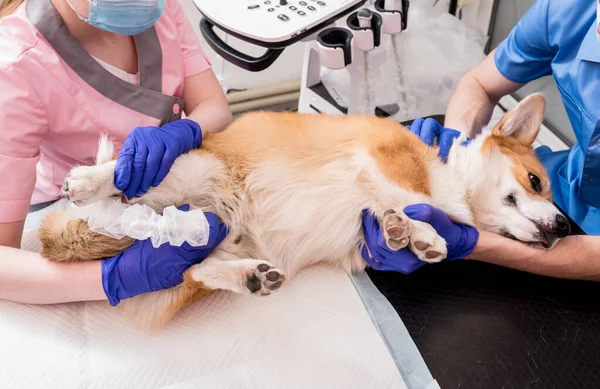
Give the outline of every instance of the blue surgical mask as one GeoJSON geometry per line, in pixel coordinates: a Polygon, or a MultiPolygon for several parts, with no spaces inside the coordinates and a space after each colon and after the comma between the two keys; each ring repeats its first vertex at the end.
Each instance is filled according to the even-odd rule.
{"type": "Polygon", "coordinates": [[[89,18],[82,17],[69,0],[66,0],[79,17],[82,20],[97,28],[118,34],[131,36],[136,35],[152,27],[158,20],[164,11],[166,0],[89,0],[89,18]]]}

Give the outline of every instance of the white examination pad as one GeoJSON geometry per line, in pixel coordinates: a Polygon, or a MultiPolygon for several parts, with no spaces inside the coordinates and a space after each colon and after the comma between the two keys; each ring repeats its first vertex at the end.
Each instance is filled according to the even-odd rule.
{"type": "Polygon", "coordinates": [[[341,270],[320,266],[304,270],[272,296],[242,296],[227,292],[215,292],[186,310],[166,330],[150,333],[138,332],[127,323],[106,303],[80,303],[45,306],[24,305],[0,301],[0,389],[159,388],[180,389],[191,388],[256,388],[267,389],[320,388],[335,389],[368,388],[426,389],[438,387],[397,315],[365,275],[351,278],[341,270]]]}

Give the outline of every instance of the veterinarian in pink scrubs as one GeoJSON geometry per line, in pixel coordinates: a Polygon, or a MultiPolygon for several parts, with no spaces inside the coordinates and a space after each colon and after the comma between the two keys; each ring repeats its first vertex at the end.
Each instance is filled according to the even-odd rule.
{"type": "Polygon", "coordinates": [[[207,215],[211,228],[209,244],[203,247],[172,247],[166,244],[155,250],[149,241],[139,242],[120,255],[97,262],[66,264],[51,264],[36,253],[19,250],[24,224],[30,205],[54,201],[60,197],[62,183],[71,167],[93,164],[100,132],[113,137],[121,148],[116,170],[115,183],[129,198],[143,194],[162,180],[177,156],[201,145],[203,133],[221,131],[231,122],[231,115],[224,94],[196,37],[177,0],[24,0],[5,0],[0,7],[0,182],[0,298],[27,303],[48,303],[108,299],[114,306],[122,299],[175,285],[180,282],[182,271],[205,258],[228,232],[214,215],[207,215]]]}

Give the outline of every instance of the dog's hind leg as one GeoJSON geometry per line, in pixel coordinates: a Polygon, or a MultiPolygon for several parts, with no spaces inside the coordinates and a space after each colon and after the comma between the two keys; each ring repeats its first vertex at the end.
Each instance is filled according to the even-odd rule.
{"type": "Polygon", "coordinates": [[[236,293],[245,294],[252,294],[265,296],[276,290],[281,286],[285,279],[282,271],[278,269],[270,262],[256,259],[245,259],[223,260],[215,256],[211,256],[199,264],[194,266],[187,270],[186,275],[188,282],[201,284],[212,289],[228,290],[236,293]]]}
{"type": "MultiPolygon", "coordinates": [[[[214,208],[215,203],[222,200],[223,195],[219,189],[228,178],[224,165],[211,154],[203,150],[193,150],[190,152],[179,156],[172,165],[167,175],[160,184],[155,187],[150,187],[147,193],[142,196],[127,200],[131,203],[140,203],[148,206],[157,212],[161,212],[167,207],[173,205],[178,206],[188,203],[192,209],[198,207],[205,209],[214,208]]],[[[114,186],[116,161],[111,160],[94,166],[81,166],[72,169],[66,178],[62,188],[64,197],[77,205],[88,205],[97,201],[113,197],[120,198],[123,194],[114,186]]],[[[100,141],[99,149],[112,149],[111,141],[104,137],[100,141]]]]}
{"type": "Polygon", "coordinates": [[[80,219],[74,219],[69,216],[67,210],[58,210],[48,215],[42,222],[39,232],[39,236],[43,247],[40,255],[54,262],[71,262],[97,260],[114,256],[131,246],[135,241],[133,238],[125,237],[119,240],[99,234],[90,230],[87,223],[80,219]]]}
{"type": "MultiPolygon", "coordinates": [[[[178,157],[165,179],[156,187],[151,187],[144,196],[134,198],[129,202],[145,204],[160,214],[167,207],[173,205],[178,206],[188,203],[192,209],[199,208],[214,212],[215,204],[223,200],[224,196],[217,185],[227,178],[223,165],[209,153],[196,150],[178,157]]],[[[56,261],[79,261],[105,258],[116,255],[132,245],[134,240],[126,237],[119,240],[92,232],[83,220],[70,220],[66,214],[53,214],[46,219],[40,233],[44,249],[43,254],[49,259],[56,261]]],[[[98,156],[98,165],[77,167],[71,170],[63,185],[63,195],[78,205],[87,205],[111,197],[117,197],[121,194],[114,184],[116,161],[112,160],[112,143],[107,137],[101,137],[98,156]]]]}
{"type": "Polygon", "coordinates": [[[121,193],[114,185],[114,177],[116,161],[110,161],[100,165],[75,167],[68,174],[63,184],[62,190],[63,196],[77,205],[87,205],[97,201],[113,197],[120,197],[121,193]]]}
{"type": "Polygon", "coordinates": [[[126,317],[142,328],[156,328],[165,325],[184,308],[215,290],[226,290],[241,294],[265,296],[279,289],[286,278],[282,272],[267,261],[252,259],[228,259],[233,257],[221,251],[210,256],[199,264],[193,266],[184,273],[184,279],[183,283],[173,288],[142,295],[121,302],[126,317]]]}

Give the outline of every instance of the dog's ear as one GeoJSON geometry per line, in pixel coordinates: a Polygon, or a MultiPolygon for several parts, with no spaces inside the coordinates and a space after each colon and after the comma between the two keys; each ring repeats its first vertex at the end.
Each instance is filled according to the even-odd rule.
{"type": "Polygon", "coordinates": [[[493,134],[511,137],[517,140],[522,144],[527,146],[531,146],[537,137],[544,117],[546,103],[543,95],[537,93],[528,96],[524,99],[515,107],[504,115],[502,119],[493,130],[493,134]]]}

